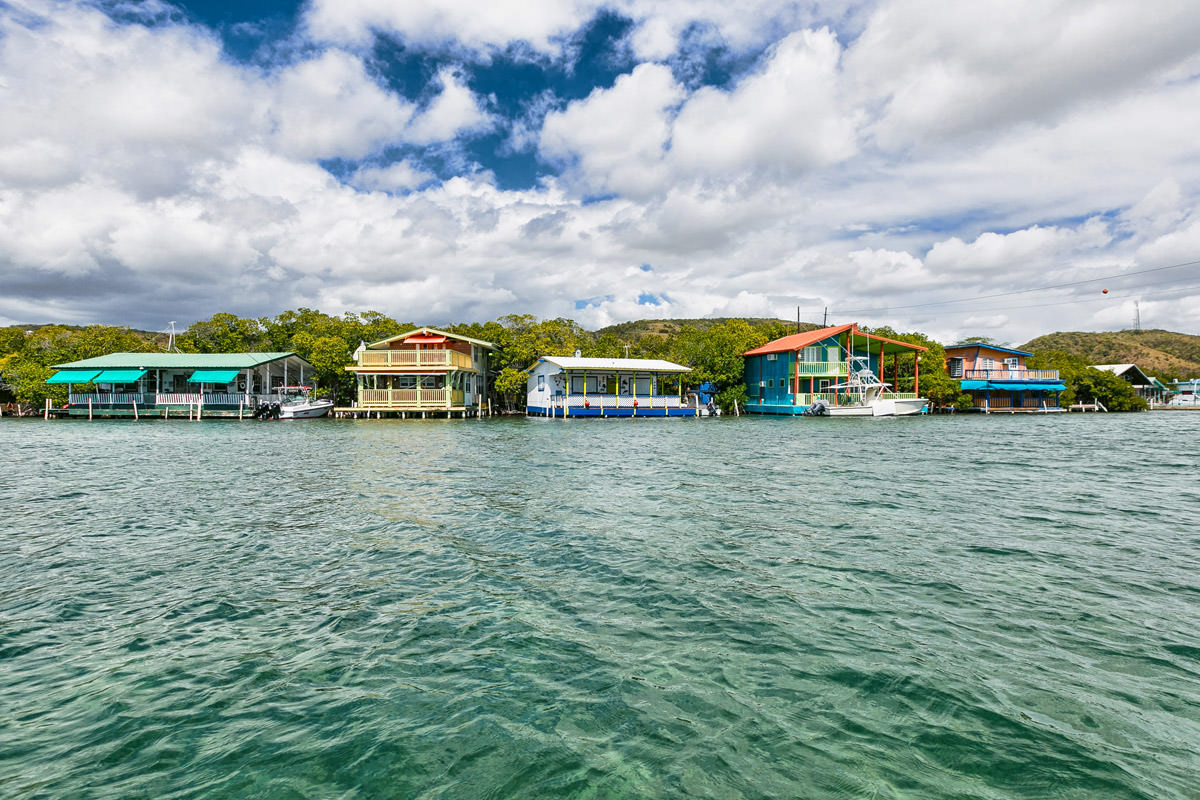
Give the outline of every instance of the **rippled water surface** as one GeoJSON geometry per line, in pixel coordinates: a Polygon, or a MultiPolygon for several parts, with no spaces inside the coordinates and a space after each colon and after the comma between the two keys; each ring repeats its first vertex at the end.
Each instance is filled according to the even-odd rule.
{"type": "Polygon", "coordinates": [[[284,423],[0,420],[0,798],[1200,798],[1200,414],[1161,413],[1033,418],[614,420],[323,421],[284,423]]]}

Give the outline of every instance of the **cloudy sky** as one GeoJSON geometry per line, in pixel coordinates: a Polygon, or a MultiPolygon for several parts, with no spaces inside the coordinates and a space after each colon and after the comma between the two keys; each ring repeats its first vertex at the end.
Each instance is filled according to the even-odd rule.
{"type": "Polygon", "coordinates": [[[1016,343],[1053,330],[1128,329],[1138,300],[1143,325],[1200,333],[1200,220],[1200,6],[1192,0],[1133,3],[1126,0],[984,0],[969,3],[740,0],[311,0],[307,3],[0,0],[0,322],[118,323],[157,330],[224,311],[257,317],[304,305],[331,313],[372,309],[429,324],[492,319],[507,312],[572,317],[587,327],[646,317],[773,316],[847,322],[923,330],[945,340],[977,333],[1016,343]]]}

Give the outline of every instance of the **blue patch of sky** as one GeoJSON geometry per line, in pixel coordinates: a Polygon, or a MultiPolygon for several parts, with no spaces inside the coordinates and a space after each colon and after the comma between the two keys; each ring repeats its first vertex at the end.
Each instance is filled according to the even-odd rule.
{"type": "Polygon", "coordinates": [[[653,272],[653,267],[649,264],[643,264],[639,267],[642,272],[653,272]]]}
{"type": "Polygon", "coordinates": [[[610,302],[614,299],[614,295],[607,295],[588,298],[578,299],[574,301],[574,306],[575,310],[580,310],[592,307],[597,307],[606,302],[610,302]]]}
{"type": "Polygon", "coordinates": [[[659,295],[647,292],[642,292],[638,297],[637,301],[639,305],[650,306],[658,306],[669,303],[670,299],[665,294],[659,295]]]}
{"type": "Polygon", "coordinates": [[[226,0],[177,0],[170,5],[144,4],[132,4],[123,0],[106,0],[98,6],[118,23],[161,24],[174,24],[187,21],[207,27],[220,37],[226,54],[234,61],[249,62],[260,60],[276,43],[293,36],[303,9],[302,4],[280,0],[240,0],[234,4],[226,0]]]}

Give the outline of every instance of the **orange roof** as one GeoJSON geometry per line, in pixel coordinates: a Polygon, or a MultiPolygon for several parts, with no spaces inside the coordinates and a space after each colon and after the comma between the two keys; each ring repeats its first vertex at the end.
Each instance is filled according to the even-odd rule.
{"type": "Polygon", "coordinates": [[[772,341],[759,347],[743,353],[744,356],[796,351],[830,337],[837,335],[854,327],[853,323],[830,327],[789,335],[772,341]]]}
{"type": "Polygon", "coordinates": [[[857,328],[857,322],[843,325],[828,327],[782,337],[742,354],[746,356],[798,351],[803,348],[853,329],[854,337],[861,337],[890,344],[902,348],[923,351],[929,350],[926,347],[863,332],[857,328]]]}

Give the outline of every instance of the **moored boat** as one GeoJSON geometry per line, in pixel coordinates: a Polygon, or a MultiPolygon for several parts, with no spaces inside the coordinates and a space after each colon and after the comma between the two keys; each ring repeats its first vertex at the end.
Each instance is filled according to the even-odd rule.
{"type": "Polygon", "coordinates": [[[303,386],[289,386],[280,388],[279,392],[284,396],[279,405],[279,419],[307,419],[323,417],[329,413],[334,405],[332,400],[311,398],[311,387],[303,386]]]}
{"type": "Polygon", "coordinates": [[[830,405],[818,400],[804,413],[809,416],[902,416],[920,414],[928,403],[927,398],[898,398],[890,390],[890,384],[881,381],[869,367],[867,359],[862,357],[851,357],[852,369],[846,381],[829,387],[838,399],[837,405],[830,405]]]}

